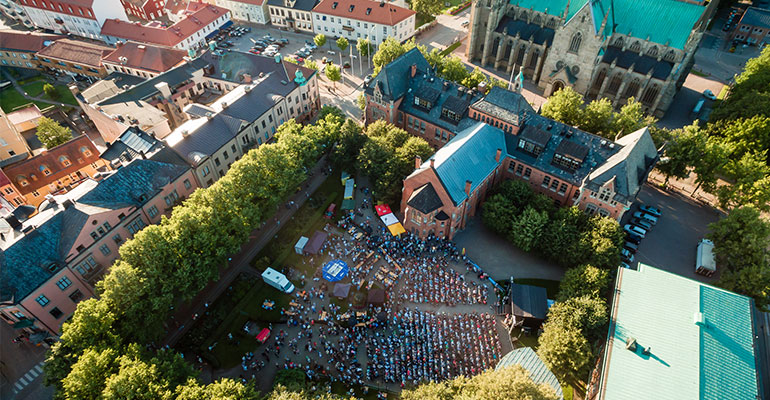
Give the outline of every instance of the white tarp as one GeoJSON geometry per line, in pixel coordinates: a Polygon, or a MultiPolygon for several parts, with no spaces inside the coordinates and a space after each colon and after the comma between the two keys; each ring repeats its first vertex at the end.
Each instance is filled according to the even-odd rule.
{"type": "Polygon", "coordinates": [[[302,255],[303,253],[304,248],[307,243],[309,239],[306,237],[302,236],[294,246],[296,254],[298,254],[302,255]]]}
{"type": "Polygon", "coordinates": [[[395,215],[393,213],[389,213],[389,214],[382,215],[380,218],[386,226],[389,226],[394,224],[399,223],[399,221],[395,215]]]}

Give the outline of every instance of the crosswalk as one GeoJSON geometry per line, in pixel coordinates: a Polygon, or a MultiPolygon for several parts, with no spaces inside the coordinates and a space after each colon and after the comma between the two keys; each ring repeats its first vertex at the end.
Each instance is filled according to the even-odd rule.
{"type": "Polygon", "coordinates": [[[18,379],[15,383],[13,389],[14,393],[18,393],[35,380],[38,376],[42,374],[44,361],[42,361],[30,369],[27,373],[18,379]]]}

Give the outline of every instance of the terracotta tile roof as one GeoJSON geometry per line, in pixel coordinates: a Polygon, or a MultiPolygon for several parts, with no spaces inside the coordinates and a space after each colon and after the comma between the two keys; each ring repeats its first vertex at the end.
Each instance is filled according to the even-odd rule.
{"type": "Polygon", "coordinates": [[[49,0],[44,3],[40,1],[30,0],[21,0],[18,2],[25,6],[40,9],[47,12],[62,13],[82,18],[95,19],[94,14],[90,15],[84,10],[94,10],[92,8],[94,0],[49,0]],[[61,7],[61,10],[54,11],[54,6],[61,7]],[[71,13],[69,7],[73,7],[71,13]],[[48,8],[49,5],[52,8],[48,8]]]}
{"type": "Polygon", "coordinates": [[[32,105],[7,114],[8,120],[21,132],[31,129],[37,128],[37,122],[43,115],[36,104],[32,105]]]}
{"type": "Polygon", "coordinates": [[[416,14],[414,11],[393,5],[387,2],[382,2],[367,0],[322,0],[313,10],[314,12],[328,15],[341,17],[385,25],[392,26],[416,14]]]}
{"type": "Polygon", "coordinates": [[[97,68],[101,67],[101,60],[103,56],[108,54],[113,51],[113,48],[105,46],[67,39],[60,39],[38,52],[39,56],[73,62],[78,64],[91,66],[97,68]]]}
{"type": "Polygon", "coordinates": [[[57,35],[44,34],[33,32],[27,32],[12,30],[0,30],[0,49],[5,50],[27,51],[34,52],[40,51],[53,41],[64,37],[65,36],[57,35]]]}
{"type": "Polygon", "coordinates": [[[53,148],[36,156],[3,168],[3,172],[12,180],[21,193],[25,195],[76,171],[89,164],[99,160],[99,152],[87,136],[82,135],[72,140],[53,148]],[[64,155],[71,165],[65,167],[60,160],[64,155]],[[19,182],[24,178],[28,183],[25,187],[19,182]],[[45,176],[45,169],[51,172],[45,176]]]}
{"type": "Polygon", "coordinates": [[[165,72],[185,61],[183,59],[186,55],[186,51],[166,47],[162,47],[134,42],[128,42],[118,46],[116,50],[103,58],[103,62],[154,72],[165,72]],[[121,57],[125,57],[125,62],[121,61],[121,57]]]}
{"type": "Polygon", "coordinates": [[[201,3],[196,6],[196,11],[182,20],[167,28],[159,27],[155,27],[114,19],[106,19],[102,27],[101,34],[114,37],[146,43],[156,44],[171,47],[175,46],[197,32],[223,15],[230,11],[225,8],[201,3]]]}
{"type": "Polygon", "coordinates": [[[236,2],[254,5],[258,6],[262,6],[263,5],[265,0],[232,0],[230,1],[236,2]]]}
{"type": "Polygon", "coordinates": [[[188,7],[189,1],[185,0],[167,0],[165,5],[165,9],[172,14],[177,14],[183,11],[188,7]]]}

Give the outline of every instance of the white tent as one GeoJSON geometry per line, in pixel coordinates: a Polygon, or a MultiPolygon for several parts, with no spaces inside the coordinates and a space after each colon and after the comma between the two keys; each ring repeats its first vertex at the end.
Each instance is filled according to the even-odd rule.
{"type": "Polygon", "coordinates": [[[296,253],[302,255],[303,253],[304,248],[307,243],[309,239],[306,237],[302,236],[295,245],[294,247],[296,253]]]}
{"type": "Polygon", "coordinates": [[[399,223],[399,221],[395,215],[393,213],[389,213],[389,214],[382,215],[380,218],[386,226],[389,226],[394,224],[399,223]]]}

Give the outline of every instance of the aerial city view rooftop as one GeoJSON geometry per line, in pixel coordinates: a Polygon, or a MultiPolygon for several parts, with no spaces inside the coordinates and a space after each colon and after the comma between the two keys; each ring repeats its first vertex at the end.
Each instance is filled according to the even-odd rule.
{"type": "Polygon", "coordinates": [[[0,398],[12,400],[86,399],[423,400],[770,400],[770,0],[0,0],[0,398]]]}

